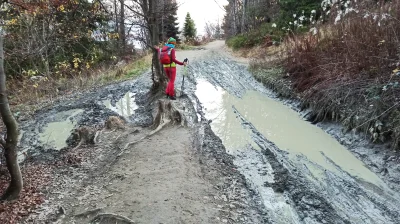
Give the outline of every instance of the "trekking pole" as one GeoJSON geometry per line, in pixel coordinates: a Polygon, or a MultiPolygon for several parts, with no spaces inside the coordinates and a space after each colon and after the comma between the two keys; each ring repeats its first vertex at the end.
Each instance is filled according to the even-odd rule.
{"type": "MultiPolygon", "coordinates": [[[[182,94],[181,92],[181,97],[184,93],[183,94],[184,89],[184,79],[187,74],[187,68],[186,67],[188,66],[184,66],[184,70],[182,83],[181,90],[182,94]]],[[[187,57],[185,60],[184,58],[184,62],[187,62],[188,65],[189,61],[187,57]]]]}

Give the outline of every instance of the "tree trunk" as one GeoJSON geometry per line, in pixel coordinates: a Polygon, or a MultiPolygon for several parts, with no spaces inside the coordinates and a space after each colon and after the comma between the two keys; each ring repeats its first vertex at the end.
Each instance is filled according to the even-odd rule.
{"type": "Polygon", "coordinates": [[[121,47],[120,52],[122,56],[124,56],[126,52],[126,43],[125,18],[125,7],[124,0],[120,0],[120,17],[119,32],[120,30],[119,36],[120,34],[121,47]]]}
{"type": "Polygon", "coordinates": [[[22,177],[17,159],[18,128],[17,122],[14,118],[10,109],[6,91],[6,77],[4,69],[4,61],[3,40],[4,42],[3,32],[0,32],[0,113],[3,121],[7,130],[5,141],[1,137],[1,144],[4,150],[8,170],[10,174],[11,178],[10,184],[7,189],[2,196],[0,200],[12,200],[17,199],[22,189],[23,185],[22,177]]]}
{"type": "Polygon", "coordinates": [[[241,30],[242,33],[246,32],[245,31],[246,13],[247,5],[247,1],[245,0],[243,0],[242,15],[241,30]]]}
{"type": "Polygon", "coordinates": [[[234,28],[233,26],[234,31],[233,35],[236,35],[237,33],[237,28],[236,13],[236,0],[233,0],[233,22],[234,28]]]}
{"type": "MultiPolygon", "coordinates": [[[[163,13],[161,13],[161,35],[160,33],[161,40],[165,40],[166,38],[165,39],[164,20],[164,11],[163,9],[163,13]]],[[[164,9],[165,5],[164,0],[162,0],[161,3],[161,7],[164,9]]]]}
{"type": "MultiPolygon", "coordinates": [[[[115,33],[118,33],[119,35],[119,24],[118,19],[119,21],[118,17],[117,2],[117,0],[114,0],[114,6],[115,22],[115,33]]],[[[116,49],[118,50],[120,49],[119,45],[119,41],[117,41],[116,44],[116,49]]]]}
{"type": "MultiPolygon", "coordinates": [[[[152,46],[157,45],[158,45],[160,41],[159,38],[159,32],[158,13],[157,13],[159,9],[158,7],[157,0],[149,0],[149,24],[148,24],[150,29],[149,32],[152,46]]],[[[153,87],[156,91],[160,88],[165,88],[166,86],[166,78],[162,71],[162,68],[158,58],[158,52],[155,50],[153,50],[153,55],[152,59],[154,68],[155,75],[156,75],[158,80],[154,83],[153,82],[153,87]]]]}

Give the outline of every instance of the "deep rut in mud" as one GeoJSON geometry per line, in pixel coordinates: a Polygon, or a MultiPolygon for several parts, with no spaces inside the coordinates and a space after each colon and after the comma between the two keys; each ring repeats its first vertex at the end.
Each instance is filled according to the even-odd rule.
{"type": "MultiPolygon", "coordinates": [[[[234,223],[400,223],[400,214],[398,208],[400,204],[399,183],[393,180],[399,177],[400,169],[385,176],[372,171],[370,164],[366,165],[357,157],[324,130],[328,130],[346,141],[358,142],[357,148],[353,147],[352,151],[357,154],[370,150],[368,142],[357,136],[350,140],[330,125],[324,124],[322,129],[307,122],[296,109],[296,101],[279,101],[272,92],[256,81],[244,66],[236,61],[224,51],[224,42],[218,41],[207,45],[206,50],[177,52],[178,57],[192,59],[185,78],[184,92],[181,92],[183,70],[179,67],[176,85],[178,99],[175,104],[180,104],[190,127],[192,146],[198,154],[194,157],[202,165],[198,166],[189,157],[185,157],[189,166],[195,166],[195,173],[201,172],[204,178],[214,185],[218,192],[223,192],[224,198],[216,196],[216,200],[222,201],[218,208],[222,218],[214,221],[234,223]]],[[[59,102],[54,108],[40,111],[36,120],[24,122],[21,126],[23,131],[21,147],[32,156],[50,161],[56,157],[59,149],[73,144],[65,133],[74,127],[85,125],[94,126],[102,124],[107,117],[117,114],[132,126],[149,127],[153,122],[157,100],[162,96],[149,96],[148,92],[151,86],[150,76],[147,72],[136,80],[110,86],[67,101],[59,102]],[[39,141],[35,137],[39,132],[41,137],[39,141]]],[[[129,151],[133,158],[141,158],[136,166],[151,157],[145,156],[148,151],[129,151]]],[[[168,209],[158,204],[165,214],[167,220],[180,220],[168,215],[168,209]]],[[[216,216],[216,212],[208,207],[200,214],[216,216]]],[[[116,165],[124,169],[132,162],[124,160],[116,165]]],[[[159,141],[169,136],[164,132],[154,138],[159,141]]],[[[137,212],[142,216],[137,219],[145,223],[146,213],[137,212]]],[[[146,177],[138,180],[142,187],[146,185],[146,177]]],[[[149,193],[144,189],[139,187],[133,192],[149,193]]],[[[373,153],[365,153],[363,159],[368,160],[373,153]]],[[[188,133],[177,130],[180,135],[188,137],[188,133]]],[[[116,177],[120,178],[117,174],[116,167],[111,167],[116,177]]],[[[139,175],[127,172],[135,179],[139,175]]],[[[147,178],[157,185],[157,179],[147,178]]],[[[130,189],[130,183],[120,189],[130,189]]],[[[188,223],[195,223],[192,218],[187,218],[188,223]]],[[[202,180],[194,178],[199,184],[203,185],[202,180]]],[[[190,185],[186,190],[185,194],[190,192],[190,185]]],[[[210,220],[203,218],[202,222],[206,223],[210,220]]],[[[121,139],[118,134],[112,138],[121,139]]],[[[169,206],[170,202],[165,201],[165,206],[169,206]]],[[[173,214],[191,215],[177,212],[173,214]]],[[[171,190],[179,189],[178,185],[171,190]]],[[[207,188],[199,188],[206,192],[207,188]]],[[[153,200],[149,197],[148,204],[153,200]]],[[[188,148],[188,142],[183,143],[188,148]]],[[[179,173],[176,169],[170,171],[179,173]]],[[[132,208],[136,206],[128,203],[132,208]]],[[[211,202],[204,205],[210,206],[211,202]]]]}

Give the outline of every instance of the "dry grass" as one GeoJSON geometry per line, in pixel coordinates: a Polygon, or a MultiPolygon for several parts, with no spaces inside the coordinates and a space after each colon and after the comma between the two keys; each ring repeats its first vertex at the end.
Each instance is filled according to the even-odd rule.
{"type": "Polygon", "coordinates": [[[301,94],[306,104],[317,110],[316,119],[318,121],[330,118],[342,121],[347,127],[370,133],[374,141],[385,141],[389,139],[393,139],[393,148],[399,148],[400,144],[400,85],[400,76],[396,75],[396,69],[400,69],[400,1],[393,1],[375,9],[368,7],[358,13],[349,15],[338,23],[323,27],[319,35],[308,35],[291,37],[286,43],[288,55],[285,65],[286,70],[290,75],[290,79],[293,83],[293,87],[301,94]],[[366,12],[370,13],[370,17],[365,17],[366,12]]]}
{"type": "Polygon", "coordinates": [[[9,80],[8,87],[10,102],[13,111],[19,111],[29,109],[29,111],[33,111],[42,106],[44,102],[52,102],[57,99],[74,93],[83,91],[108,84],[122,81],[134,78],[142,73],[150,67],[151,61],[151,55],[147,55],[142,58],[126,63],[120,63],[115,66],[107,66],[98,69],[85,72],[86,74],[70,77],[48,77],[34,80],[31,78],[27,78],[20,80],[9,80]]]}
{"type": "Polygon", "coordinates": [[[283,44],[276,46],[260,46],[250,49],[245,50],[243,49],[237,51],[240,55],[247,58],[251,58],[250,67],[253,71],[259,69],[266,69],[268,70],[277,66],[281,65],[282,58],[286,58],[286,46],[283,42],[283,44]]]}

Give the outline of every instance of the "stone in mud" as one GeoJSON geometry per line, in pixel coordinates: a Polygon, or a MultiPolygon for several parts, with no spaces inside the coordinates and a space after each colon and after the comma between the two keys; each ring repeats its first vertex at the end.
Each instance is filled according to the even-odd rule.
{"type": "Polygon", "coordinates": [[[83,144],[95,144],[94,138],[95,140],[96,131],[95,129],[87,126],[82,126],[84,127],[80,127],[74,130],[69,140],[72,143],[78,143],[78,146],[76,146],[76,148],[80,146],[83,144]]]}
{"type": "Polygon", "coordinates": [[[105,127],[108,129],[114,130],[115,129],[124,129],[125,127],[124,121],[118,117],[116,116],[110,116],[105,123],[105,127]]]}

